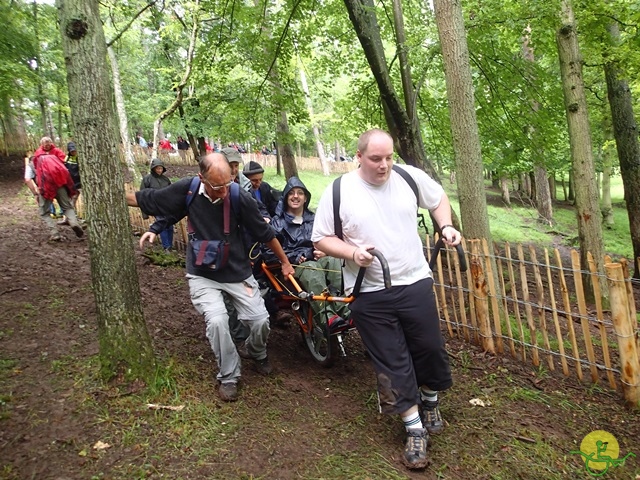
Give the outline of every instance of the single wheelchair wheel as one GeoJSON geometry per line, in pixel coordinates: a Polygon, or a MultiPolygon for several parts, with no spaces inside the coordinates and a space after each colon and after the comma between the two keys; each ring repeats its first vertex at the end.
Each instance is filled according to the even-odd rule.
{"type": "Polygon", "coordinates": [[[324,367],[330,367],[333,363],[337,354],[337,341],[329,336],[326,325],[317,325],[314,321],[312,310],[307,302],[300,302],[300,309],[293,311],[300,326],[303,337],[308,348],[314,360],[320,365],[324,367]]]}

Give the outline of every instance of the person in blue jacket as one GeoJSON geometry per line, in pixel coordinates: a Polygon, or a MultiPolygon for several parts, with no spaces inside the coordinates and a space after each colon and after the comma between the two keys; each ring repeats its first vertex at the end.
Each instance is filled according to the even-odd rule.
{"type": "MultiPolygon", "coordinates": [[[[311,240],[314,220],[314,213],[308,208],[311,198],[311,194],[302,181],[294,176],[289,179],[285,187],[277,209],[278,213],[272,218],[271,223],[290,263],[295,267],[295,276],[305,290],[318,294],[328,292],[332,295],[341,295],[342,279],[340,260],[327,256],[321,251],[315,249],[311,240]]],[[[347,303],[333,302],[310,302],[316,323],[320,325],[328,324],[330,332],[334,333],[351,327],[350,312],[347,303]]],[[[269,251],[265,251],[264,257],[267,262],[273,260],[273,255],[269,251]]]]}

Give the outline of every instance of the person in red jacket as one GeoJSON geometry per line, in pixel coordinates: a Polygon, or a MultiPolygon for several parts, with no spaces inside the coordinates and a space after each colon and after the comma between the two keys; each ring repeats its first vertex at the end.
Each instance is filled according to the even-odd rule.
{"type": "MultiPolygon", "coordinates": [[[[58,202],[67,220],[77,237],[82,237],[84,233],[82,228],[79,224],[73,207],[72,200],[78,193],[64,161],[67,156],[60,150],[55,147],[49,137],[43,137],[40,143],[40,147],[34,154],[30,168],[29,178],[35,180],[35,189],[32,190],[38,203],[40,216],[50,231],[49,241],[61,241],[62,238],[55,223],[49,214],[50,208],[54,199],[58,202]],[[61,158],[57,152],[63,153],[61,158]]],[[[24,180],[27,181],[27,173],[24,180]]]]}
{"type": "Polygon", "coordinates": [[[53,155],[59,158],[62,162],[66,162],[66,155],[61,149],[57,148],[50,137],[43,137],[40,141],[40,147],[36,151],[33,156],[35,161],[39,156],[47,154],[48,155],[53,155]]]}

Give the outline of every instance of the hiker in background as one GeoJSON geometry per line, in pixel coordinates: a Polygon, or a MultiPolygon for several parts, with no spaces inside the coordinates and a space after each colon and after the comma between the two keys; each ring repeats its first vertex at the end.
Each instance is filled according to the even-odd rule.
{"type": "MultiPolygon", "coordinates": [[[[74,183],[74,187],[78,193],[71,198],[73,207],[77,214],[77,202],[81,189],[81,184],[77,152],[76,146],[74,142],[69,142],[67,145],[67,155],[65,159],[65,165],[74,183]]],[[[66,216],[58,222],[58,225],[69,225],[69,222],[66,216]]]]}
{"type": "Polygon", "coordinates": [[[182,161],[185,162],[186,158],[186,153],[190,148],[189,142],[185,141],[183,137],[178,135],[177,140],[177,147],[179,155],[182,161]]]}
{"type": "MultiPolygon", "coordinates": [[[[157,158],[151,162],[150,173],[143,177],[140,187],[140,190],[149,189],[160,189],[168,186],[171,184],[171,180],[165,175],[166,169],[161,159],[157,158]]],[[[173,243],[174,226],[173,224],[162,229],[159,233],[161,240],[163,249],[168,252],[172,249],[173,243]]],[[[142,215],[144,219],[150,218],[143,211],[142,215]]],[[[156,217],[156,222],[164,220],[162,217],[156,217]]]]}
{"type": "MultiPolygon", "coordinates": [[[[219,396],[224,401],[234,401],[238,399],[237,385],[241,375],[240,356],[253,359],[258,372],[266,375],[272,371],[267,355],[267,341],[269,333],[269,317],[263,301],[258,283],[252,274],[251,265],[242,241],[241,230],[249,230],[254,237],[267,244],[282,263],[282,274],[286,276],[294,272],[272,229],[262,218],[252,197],[233,183],[229,163],[224,155],[215,152],[200,160],[198,178],[184,178],[161,190],[147,189],[126,195],[128,206],[139,206],[147,215],[164,215],[173,223],[188,215],[191,240],[187,252],[186,267],[192,303],[198,312],[205,316],[206,333],[218,365],[219,396]],[[229,320],[221,292],[227,292],[231,297],[241,322],[250,327],[250,336],[240,350],[235,347],[229,330],[229,320]],[[224,241],[226,254],[214,255],[220,246],[224,241]],[[213,257],[225,259],[212,269],[213,257]],[[224,232],[225,216],[229,225],[228,233],[224,232]]],[[[140,239],[141,244],[156,237],[154,232],[147,232],[140,239]]]]}
{"type": "Polygon", "coordinates": [[[36,198],[38,205],[40,217],[50,231],[49,241],[61,241],[62,239],[56,223],[50,214],[50,208],[54,199],[56,200],[77,237],[82,237],[84,233],[82,227],[79,225],[71,199],[78,194],[73,181],[65,165],[64,160],[59,158],[59,156],[46,153],[53,149],[49,148],[38,155],[34,155],[25,169],[25,182],[36,198]]]}
{"type": "Polygon", "coordinates": [[[230,165],[232,181],[239,184],[242,189],[250,193],[251,183],[248,178],[244,175],[240,169],[240,164],[244,162],[241,155],[234,147],[226,147],[221,150],[221,152],[225,157],[230,165]]]}
{"type": "Polygon", "coordinates": [[[273,189],[267,182],[263,181],[264,174],[264,170],[261,165],[254,161],[250,161],[245,166],[243,170],[244,176],[249,179],[251,186],[250,192],[254,198],[265,206],[270,217],[273,217],[276,213],[276,207],[278,203],[279,197],[273,189]]]}
{"type": "Polygon", "coordinates": [[[332,186],[325,190],[317,209],[312,237],[316,248],[329,255],[344,259],[344,277],[345,293],[351,293],[360,267],[367,267],[360,293],[350,305],[356,327],[370,355],[378,381],[378,396],[381,412],[401,415],[407,434],[404,452],[404,463],[411,469],[425,468],[428,463],[426,455],[429,433],[440,433],[445,427],[439,407],[438,392],[449,388],[452,384],[451,371],[440,328],[439,316],[433,289],[433,276],[423,253],[423,246],[416,227],[416,195],[419,206],[430,210],[441,231],[446,244],[452,246],[460,244],[461,234],[451,224],[451,207],[447,196],[442,187],[421,170],[405,165],[394,166],[412,179],[417,189],[417,196],[405,176],[393,168],[393,139],[386,131],[375,129],[366,132],[359,137],[357,156],[360,168],[342,176],[340,185],[341,202],[337,207],[340,219],[334,218],[334,199],[332,186]],[[368,251],[374,248],[382,253],[388,262],[392,287],[385,288],[381,266],[368,251]]]}

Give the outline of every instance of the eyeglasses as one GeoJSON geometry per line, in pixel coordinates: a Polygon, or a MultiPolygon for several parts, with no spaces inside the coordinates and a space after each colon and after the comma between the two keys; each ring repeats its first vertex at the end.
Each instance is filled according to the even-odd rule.
{"type": "Polygon", "coordinates": [[[233,181],[231,181],[225,184],[216,186],[212,185],[209,181],[202,177],[202,180],[214,191],[219,191],[223,189],[228,188],[232,185],[233,181]]]}

